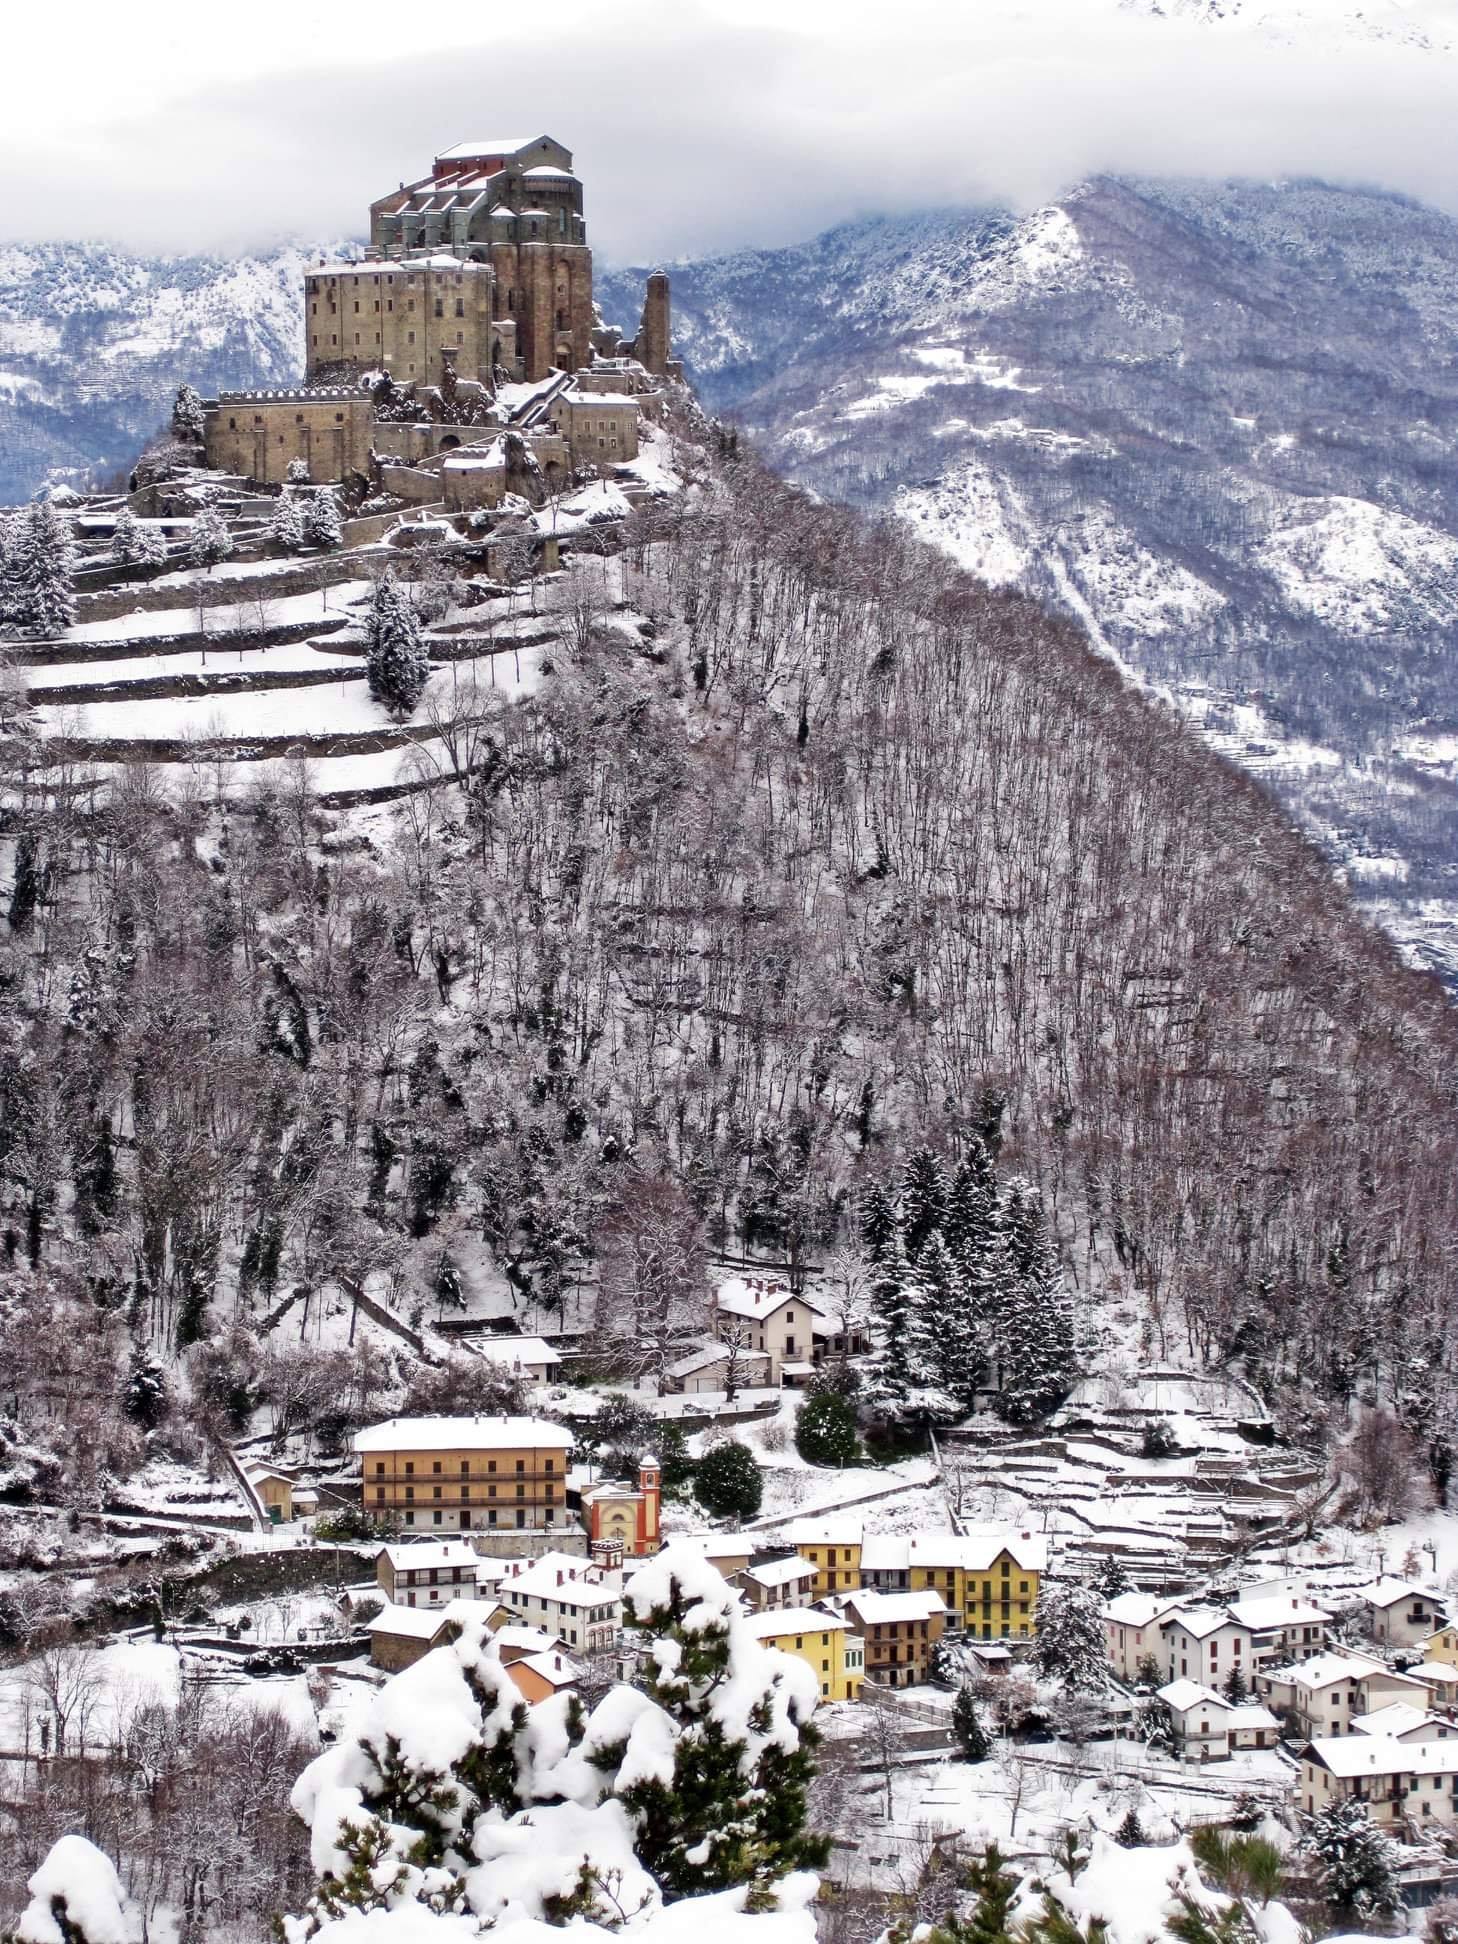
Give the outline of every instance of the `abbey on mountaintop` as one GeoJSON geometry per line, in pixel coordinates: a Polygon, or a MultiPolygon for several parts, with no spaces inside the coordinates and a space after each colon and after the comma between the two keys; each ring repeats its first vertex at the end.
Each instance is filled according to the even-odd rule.
{"type": "Polygon", "coordinates": [[[355,261],[321,262],[305,276],[306,371],[303,387],[221,394],[206,412],[205,433],[208,466],[263,484],[280,484],[302,466],[315,484],[367,473],[372,453],[414,465],[464,446],[476,449],[507,429],[519,432],[544,478],[590,463],[609,464],[636,456],[639,414],[681,368],[669,355],[669,283],[661,271],[650,276],[637,335],[627,340],[596,311],[579,180],[569,150],[548,135],[465,141],[436,156],[429,175],[376,200],[371,206],[369,251],[355,261]]]}

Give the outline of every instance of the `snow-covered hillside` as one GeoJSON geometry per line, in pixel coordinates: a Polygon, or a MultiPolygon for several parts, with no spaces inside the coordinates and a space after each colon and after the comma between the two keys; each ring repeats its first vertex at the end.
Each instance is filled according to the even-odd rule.
{"type": "MultiPolygon", "coordinates": [[[[959,212],[849,224],[800,247],[675,266],[675,335],[708,404],[740,414],[777,466],[826,494],[895,510],[989,581],[1022,585],[1080,617],[1098,645],[1184,708],[1223,750],[1268,780],[1324,840],[1369,902],[1421,960],[1458,976],[1458,555],[1458,222],[1400,198],[1310,184],[1226,186],[1099,180],[1024,218],[959,212]]],[[[625,307],[633,275],[606,289],[610,307],[625,307]]]]}
{"type": "Polygon", "coordinates": [[[287,381],[300,375],[303,361],[302,282],[304,269],[320,252],[294,243],[239,259],[137,257],[104,244],[0,245],[0,503],[24,498],[47,477],[100,479],[128,462],[161,421],[181,377],[205,391],[218,386],[287,381]]]}

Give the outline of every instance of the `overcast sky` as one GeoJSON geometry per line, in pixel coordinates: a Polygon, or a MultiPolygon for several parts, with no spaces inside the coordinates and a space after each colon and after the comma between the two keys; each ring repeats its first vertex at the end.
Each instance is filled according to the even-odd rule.
{"type": "Polygon", "coordinates": [[[202,0],[32,6],[6,23],[9,83],[0,135],[0,233],[13,240],[108,237],[145,248],[212,249],[362,234],[371,197],[428,169],[433,151],[467,138],[548,132],[572,147],[586,188],[590,238],[603,259],[634,263],[731,246],[794,241],[849,215],[971,202],[1030,206],[1096,170],[1266,177],[1292,174],[1381,183],[1458,211],[1457,0],[1218,0],[1227,18],[1211,25],[1191,16],[1213,1],[1077,0],[618,0],[555,0],[541,8],[399,5],[397,0],[249,0],[225,7],[202,0]],[[1290,38],[1272,37],[1252,14],[1290,17],[1290,38]],[[1425,30],[1438,49],[1402,39],[1410,27],[1425,30]],[[1366,25],[1347,30],[1338,17],[1361,12],[1366,25]]]}

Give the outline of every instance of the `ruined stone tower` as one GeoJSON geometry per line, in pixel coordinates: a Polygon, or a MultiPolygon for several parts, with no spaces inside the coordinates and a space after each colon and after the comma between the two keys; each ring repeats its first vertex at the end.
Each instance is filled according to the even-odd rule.
{"type": "Polygon", "coordinates": [[[670,287],[668,274],[656,270],[648,277],[645,298],[635,348],[637,358],[648,371],[661,375],[667,372],[670,349],[670,287]]]}

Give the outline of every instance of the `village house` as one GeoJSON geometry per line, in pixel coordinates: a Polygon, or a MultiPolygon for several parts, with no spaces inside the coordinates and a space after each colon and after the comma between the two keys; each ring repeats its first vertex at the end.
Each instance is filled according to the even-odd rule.
{"type": "Polygon", "coordinates": [[[361,1461],[363,1508],[367,1514],[415,1528],[545,1530],[561,1524],[566,1516],[566,1469],[573,1436],[564,1426],[531,1416],[396,1418],[357,1432],[353,1446],[361,1461]]]}
{"type": "Polygon", "coordinates": [[[370,1637],[369,1659],[372,1666],[394,1674],[412,1665],[433,1649],[456,1638],[460,1631],[459,1609],[452,1613],[453,1602],[444,1609],[389,1604],[365,1624],[370,1637]]]}
{"type": "Polygon", "coordinates": [[[751,1633],[763,1644],[796,1656],[810,1666],[820,1684],[821,1700],[829,1702],[858,1700],[864,1671],[864,1643],[851,1633],[847,1620],[821,1610],[795,1606],[762,1611],[748,1621],[751,1633]]]}
{"type": "Polygon", "coordinates": [[[910,1686],[927,1680],[932,1651],[944,1630],[947,1616],[940,1596],[931,1592],[884,1592],[861,1590],[847,1593],[837,1602],[865,1643],[865,1677],[888,1686],[910,1686]]]}
{"type": "Polygon", "coordinates": [[[526,1625],[540,1628],[573,1649],[586,1653],[606,1652],[613,1647],[622,1624],[622,1575],[608,1572],[566,1553],[548,1552],[536,1560],[511,1562],[497,1585],[496,1597],[526,1625]]]}
{"type": "Polygon", "coordinates": [[[1433,1596],[1407,1582],[1391,1577],[1383,1577],[1358,1593],[1367,1634],[1373,1641],[1392,1646],[1413,1646],[1424,1640],[1443,1619],[1443,1607],[1433,1596]]]}
{"type": "Polygon", "coordinates": [[[1352,1734],[1366,1734],[1406,1742],[1440,1740],[1458,1737],[1458,1727],[1450,1718],[1438,1715],[1406,1702],[1392,1702],[1369,1714],[1353,1717],[1349,1723],[1352,1734]]]}
{"type": "Polygon", "coordinates": [[[1442,1626],[1434,1632],[1422,1644],[1427,1662],[1442,1661],[1458,1666],[1458,1625],[1445,1620],[1442,1626]]]}
{"type": "Polygon", "coordinates": [[[765,1535],[730,1531],[683,1535],[675,1539],[676,1544],[694,1547],[726,1580],[730,1580],[766,1551],[765,1535]]]}
{"type": "Polygon", "coordinates": [[[824,1358],[864,1348],[864,1339],[853,1329],[847,1338],[844,1326],[809,1294],[796,1294],[778,1282],[755,1278],[733,1278],[720,1285],[715,1296],[714,1325],[716,1336],[741,1352],[763,1352],[768,1360],[768,1379],[771,1387],[804,1383],[824,1358]]]}
{"type": "Polygon", "coordinates": [[[1356,1734],[1312,1739],[1300,1753],[1300,1800],[1306,1814],[1318,1813],[1338,1800],[1354,1799],[1362,1803],[1370,1820],[1388,1830],[1402,1826],[1415,1835],[1432,1823],[1452,1824],[1458,1817],[1458,1739],[1404,1741],[1388,1736],[1356,1734]]]}
{"type": "Polygon", "coordinates": [[[950,1625],[983,1640],[1032,1637],[1036,1631],[1036,1612],[1042,1573],[1047,1569],[1047,1541],[1030,1533],[997,1528],[972,1529],[962,1534],[895,1535],[870,1533],[863,1538],[860,1567],[862,1585],[884,1591],[936,1591],[941,1595],[950,1625]]]}
{"type": "Polygon", "coordinates": [[[1450,1712],[1458,1711],[1458,1666],[1439,1660],[1426,1661],[1405,1667],[1402,1671],[1409,1679],[1419,1682],[1428,1690],[1431,1706],[1450,1712]]]}
{"type": "Polygon", "coordinates": [[[790,1525],[786,1536],[800,1556],[816,1567],[815,1598],[819,1599],[861,1586],[862,1522],[853,1516],[842,1514],[799,1520],[790,1525]]]}
{"type": "MultiPolygon", "coordinates": [[[[297,1515],[295,1474],[286,1468],[258,1459],[243,1460],[241,1469],[271,1524],[291,1523],[297,1515]]],[[[311,1496],[317,1504],[316,1494],[311,1496]]]]}
{"type": "Polygon", "coordinates": [[[752,1612],[760,1613],[777,1608],[802,1608],[812,1599],[818,1570],[796,1553],[788,1555],[758,1560],[739,1569],[729,1578],[729,1583],[741,1592],[746,1604],[752,1612]]]}
{"type": "Polygon", "coordinates": [[[1350,1734],[1353,1719],[1373,1712],[1391,1702],[1404,1701],[1425,1709],[1430,1693],[1420,1682],[1394,1672],[1370,1655],[1324,1653],[1294,1666],[1264,1670],[1255,1683],[1260,1698],[1290,1725],[1290,1732],[1297,1738],[1315,1741],[1350,1734]]]}
{"type": "Polygon", "coordinates": [[[677,1394],[726,1394],[731,1388],[770,1388],[770,1358],[766,1352],[735,1344],[716,1343],[697,1347],[667,1367],[667,1388],[677,1394]]]}
{"type": "Polygon", "coordinates": [[[1297,1596],[1252,1597],[1231,1602],[1226,1609],[1232,1621],[1246,1633],[1246,1671],[1316,1654],[1327,1641],[1331,1616],[1328,1611],[1297,1596]]]}
{"type": "Polygon", "coordinates": [[[1120,1680],[1130,1684],[1140,1679],[1140,1665],[1151,1660],[1163,1674],[1165,1646],[1159,1627],[1162,1620],[1179,1609],[1180,1600],[1131,1591],[1108,1600],[1100,1612],[1104,1627],[1106,1654],[1110,1668],[1120,1680]]]}
{"type": "Polygon", "coordinates": [[[1280,1725],[1270,1711],[1258,1703],[1233,1703],[1197,1682],[1177,1679],[1157,1691],[1157,1699],[1163,1704],[1178,1752],[1186,1759],[1204,1761],[1222,1759],[1239,1750],[1275,1748],[1280,1737],[1280,1725]]]}
{"type": "Polygon", "coordinates": [[[479,1596],[477,1570],[480,1563],[473,1549],[461,1540],[436,1543],[424,1542],[385,1545],[376,1554],[376,1580],[387,1601],[404,1607],[439,1608],[455,1600],[475,1601],[479,1596]]]}
{"type": "Polygon", "coordinates": [[[553,1381],[562,1362],[561,1354],[540,1336],[518,1335],[501,1335],[477,1339],[478,1346],[485,1357],[528,1384],[543,1384],[553,1381]]]}
{"type": "Polygon", "coordinates": [[[528,1654],[504,1663],[506,1673],[528,1704],[533,1705],[558,1693],[573,1691],[582,1675],[581,1666],[555,1647],[528,1654]]]}

